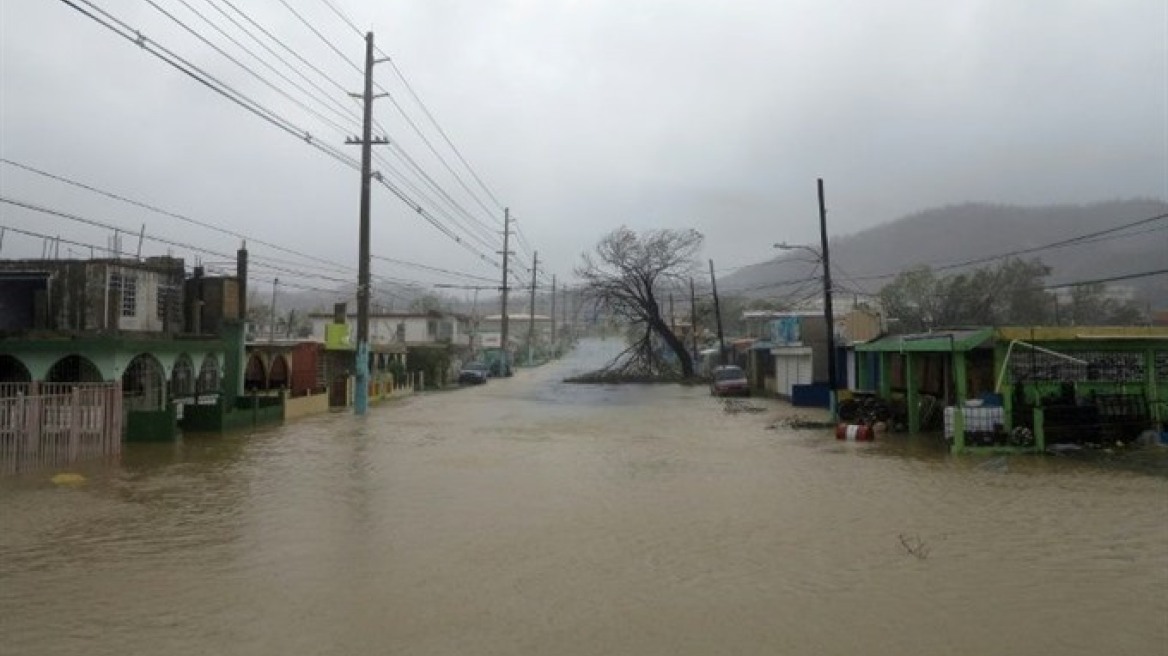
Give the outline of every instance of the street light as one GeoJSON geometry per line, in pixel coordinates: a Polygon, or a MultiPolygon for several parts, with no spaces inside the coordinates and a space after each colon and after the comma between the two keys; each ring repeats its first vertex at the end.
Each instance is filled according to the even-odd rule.
{"type": "Polygon", "coordinates": [[[775,248],[786,251],[795,250],[805,250],[813,254],[822,265],[823,273],[824,307],[827,339],[828,359],[829,411],[833,420],[837,419],[836,404],[837,383],[834,322],[831,291],[830,264],[826,220],[826,212],[823,181],[821,177],[817,182],[820,217],[821,246],[819,250],[807,245],[793,245],[782,242],[774,244],[775,248]]]}
{"type": "Polygon", "coordinates": [[[816,259],[823,267],[824,311],[826,327],[829,398],[829,409],[834,420],[836,413],[835,397],[837,388],[837,381],[833,307],[831,299],[831,284],[829,266],[819,250],[807,245],[789,244],[785,242],[774,243],[774,248],[785,251],[804,250],[814,255],[816,259]]]}
{"type": "Polygon", "coordinates": [[[785,242],[774,243],[773,247],[780,250],[786,251],[801,250],[805,250],[811,253],[815,256],[818,262],[822,259],[819,251],[811,246],[796,244],[789,244],[785,242]]]}

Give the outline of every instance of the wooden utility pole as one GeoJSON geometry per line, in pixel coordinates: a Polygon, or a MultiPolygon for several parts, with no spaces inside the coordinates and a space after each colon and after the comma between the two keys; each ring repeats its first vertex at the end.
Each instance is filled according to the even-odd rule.
{"type": "Polygon", "coordinates": [[[361,98],[363,102],[363,133],[361,139],[349,138],[345,143],[360,145],[362,149],[361,189],[359,227],[359,249],[357,303],[358,307],[356,363],[356,388],[354,398],[354,410],[356,415],[365,415],[368,403],[369,363],[369,303],[371,294],[370,281],[370,221],[371,163],[372,145],[389,143],[385,138],[372,139],[372,106],[375,99],[387,94],[373,94],[373,67],[378,60],[374,60],[374,36],[370,31],[366,36],[366,50],[364,90],[362,94],[349,94],[361,98]]]}
{"type": "Polygon", "coordinates": [[[829,407],[833,420],[836,416],[836,404],[835,399],[837,387],[836,354],[832,297],[832,286],[830,274],[830,262],[826,218],[825,199],[823,179],[819,178],[817,182],[820,217],[821,247],[821,256],[823,268],[824,304],[826,326],[829,397],[829,407]]]}
{"type": "Polygon", "coordinates": [[[569,289],[566,285],[563,289],[562,311],[561,312],[562,320],[561,325],[567,340],[570,343],[574,335],[574,331],[572,326],[569,322],[569,305],[571,302],[571,298],[569,295],[569,289]]]}
{"type": "Polygon", "coordinates": [[[697,328],[696,297],[693,277],[691,276],[689,281],[690,283],[691,310],[691,338],[693,353],[695,364],[698,357],[697,328]]]}
{"type": "Polygon", "coordinates": [[[716,322],[719,342],[720,347],[719,352],[719,364],[725,364],[725,348],[723,326],[718,294],[716,286],[716,282],[713,259],[710,259],[709,262],[713,296],[715,305],[716,322]]]}
{"type": "Polygon", "coordinates": [[[273,278],[272,299],[270,314],[269,342],[274,342],[275,338],[276,320],[276,304],[277,294],[278,278],[273,278]]]}
{"type": "Polygon", "coordinates": [[[551,322],[551,338],[553,353],[557,348],[556,314],[556,276],[554,273],[552,277],[551,302],[550,314],[551,322]]]}
{"type": "Polygon", "coordinates": [[[505,208],[504,235],[503,251],[502,252],[503,262],[501,296],[501,339],[502,361],[500,365],[500,374],[505,375],[510,366],[508,350],[509,328],[508,304],[509,282],[509,240],[511,220],[509,214],[509,208],[505,208]]]}
{"type": "Polygon", "coordinates": [[[535,307],[536,285],[536,279],[538,271],[538,251],[533,253],[532,274],[530,292],[529,327],[527,338],[527,348],[528,354],[527,363],[530,367],[533,362],[533,345],[535,333],[535,307]]]}

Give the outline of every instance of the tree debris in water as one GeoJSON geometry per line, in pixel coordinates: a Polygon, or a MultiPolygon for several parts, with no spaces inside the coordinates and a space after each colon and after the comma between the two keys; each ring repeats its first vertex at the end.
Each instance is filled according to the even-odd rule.
{"type": "Polygon", "coordinates": [[[764,412],[766,408],[750,404],[750,402],[740,399],[723,399],[723,411],[730,414],[747,413],[759,413],[764,412]]]}
{"type": "Polygon", "coordinates": [[[912,555],[921,560],[927,559],[931,549],[923,539],[918,534],[907,535],[902,533],[898,535],[900,543],[904,548],[908,554],[912,555]]]}

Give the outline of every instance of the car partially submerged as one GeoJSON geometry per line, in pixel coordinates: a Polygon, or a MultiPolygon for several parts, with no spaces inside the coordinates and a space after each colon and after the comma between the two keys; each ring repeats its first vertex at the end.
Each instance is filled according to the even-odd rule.
{"type": "Polygon", "coordinates": [[[460,370],[458,380],[459,384],[481,384],[486,383],[490,374],[490,367],[485,363],[476,361],[465,364],[460,370]]]}
{"type": "Polygon", "coordinates": [[[743,396],[750,396],[750,390],[749,383],[745,373],[740,367],[731,365],[717,366],[712,370],[710,388],[711,394],[715,396],[728,396],[732,395],[743,396]]]}

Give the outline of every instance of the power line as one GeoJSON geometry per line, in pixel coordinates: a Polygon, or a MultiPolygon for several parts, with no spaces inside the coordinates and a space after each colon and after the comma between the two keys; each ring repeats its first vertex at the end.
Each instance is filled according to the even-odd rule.
{"type": "Polygon", "coordinates": [[[408,92],[463,165],[495,205],[496,209],[502,209],[502,205],[495,195],[465,158],[414,90],[402,73],[392,58],[387,56],[387,61],[408,92]]]}
{"type": "MultiPolygon", "coordinates": [[[[494,204],[497,211],[504,208],[495,195],[469,163],[405,77],[393,58],[377,47],[377,52],[385,58],[404,87],[429,121],[437,131],[451,150],[494,204]]],[[[363,36],[362,32],[353,21],[330,0],[321,0],[342,22],[347,25],[359,36],[363,36]]],[[[494,217],[493,213],[488,210],[488,214],[494,217]]]]}
{"type": "Polygon", "coordinates": [[[347,96],[349,90],[345,86],[287,45],[281,40],[247,14],[238,8],[229,0],[220,0],[243,18],[254,26],[275,43],[291,54],[307,67],[319,75],[347,96]]]}
{"type": "MultiPolygon", "coordinates": [[[[387,98],[398,111],[409,126],[469,196],[486,212],[487,216],[491,216],[491,212],[447,161],[438,151],[392,94],[383,86],[377,84],[377,90],[386,93],[387,98]]],[[[287,9],[308,29],[322,41],[331,50],[358,73],[362,72],[359,66],[297,11],[285,0],[277,0],[287,9]]],[[[359,36],[361,31],[357,30],[359,36]]]]}
{"type": "Polygon", "coordinates": [[[345,266],[301,251],[284,247],[257,237],[202,221],[108,191],[56,174],[5,158],[0,158],[0,162],[26,171],[47,178],[106,197],[190,224],[237,238],[247,240],[286,253],[324,264],[345,266]]]}
{"type": "MultiPolygon", "coordinates": [[[[145,0],[145,2],[168,18],[190,34],[222,56],[247,72],[258,81],[290,101],[305,111],[311,114],[343,134],[348,130],[332,119],[331,119],[311,108],[262,76],[253,69],[232,56],[181,20],[161,7],[152,0],[145,0]]],[[[178,0],[201,17],[198,12],[191,8],[182,0],[178,0]]]]}
{"type": "MultiPolygon", "coordinates": [[[[469,188],[417,126],[396,100],[385,88],[378,84],[377,88],[381,91],[386,93],[387,97],[422,141],[468,194],[477,203],[490,215],[490,212],[482,202],[469,188]]],[[[300,13],[293,8],[286,0],[278,0],[291,14],[315,35],[331,50],[356,71],[362,73],[361,68],[300,13]]],[[[419,205],[402,197],[400,192],[391,187],[391,191],[416,209],[420,209],[419,205]]],[[[486,227],[483,223],[455,204],[472,221],[486,227]]],[[[410,161],[428,181],[433,182],[431,178],[423,172],[410,157],[410,161]]],[[[405,153],[400,145],[393,144],[398,152],[405,153]]],[[[440,190],[440,194],[449,198],[448,194],[440,190]]],[[[472,232],[464,228],[468,235],[474,236],[472,232]]],[[[431,223],[435,223],[432,217],[426,217],[431,223]]],[[[382,132],[386,132],[382,126],[378,125],[382,132]]],[[[488,249],[494,247],[487,244],[488,249]]],[[[458,243],[464,243],[459,238],[458,243]]],[[[387,183],[382,179],[383,184],[387,183]]]]}
{"type": "MultiPolygon", "coordinates": [[[[78,0],[103,16],[105,20],[79,6],[71,0],[60,1],[123,38],[138,45],[144,50],[217,93],[259,117],[346,165],[359,170],[359,162],[316,139],[312,134],[259,103],[207,73],[202,69],[156,42],[149,39],[138,30],[98,7],[88,0],[78,0]]],[[[390,191],[443,233],[484,260],[497,267],[498,265],[469,245],[461,238],[439,222],[423,208],[394,186],[383,179],[378,179],[390,191]]]]}
{"type": "Polygon", "coordinates": [[[356,125],[360,125],[351,106],[344,104],[332,97],[299,70],[290,64],[232,16],[209,0],[204,0],[208,5],[254,41],[287,68],[297,74],[316,90],[315,94],[299,84],[224,30],[221,26],[193,7],[185,0],[177,0],[185,7],[222,36],[307,97],[312,99],[337,116],[356,125]]]}
{"type": "Polygon", "coordinates": [[[81,7],[72,0],[59,0],[64,4],[130,42],[211,90],[251,113],[351,168],[358,166],[357,162],[336,149],[316,140],[312,134],[242,93],[229,86],[195,65],[100,8],[88,0],[78,0],[105,18],[100,17],[81,7]]]}
{"type": "Polygon", "coordinates": [[[467,279],[494,282],[495,279],[468,273],[443,268],[424,264],[382,256],[373,255],[372,258],[391,263],[403,265],[450,275],[467,279]]]}
{"type": "Polygon", "coordinates": [[[1156,270],[1134,273],[1124,274],[1102,278],[1061,283],[1043,286],[1042,289],[1054,289],[1121,281],[1126,280],[1137,279],[1168,274],[1168,269],[1160,269],[1156,270]]]}
{"type": "MultiPolygon", "coordinates": [[[[1118,226],[1097,231],[1037,246],[1020,249],[1003,253],[940,265],[925,265],[936,271],[946,271],[965,267],[1057,248],[1089,244],[1112,239],[1126,238],[1138,233],[1108,237],[1104,236],[1168,218],[1168,214],[1161,214],[1155,216],[1144,218],[1118,226]]],[[[853,280],[874,280],[894,277],[905,271],[901,270],[896,272],[863,276],[858,277],[853,280]]]]}

